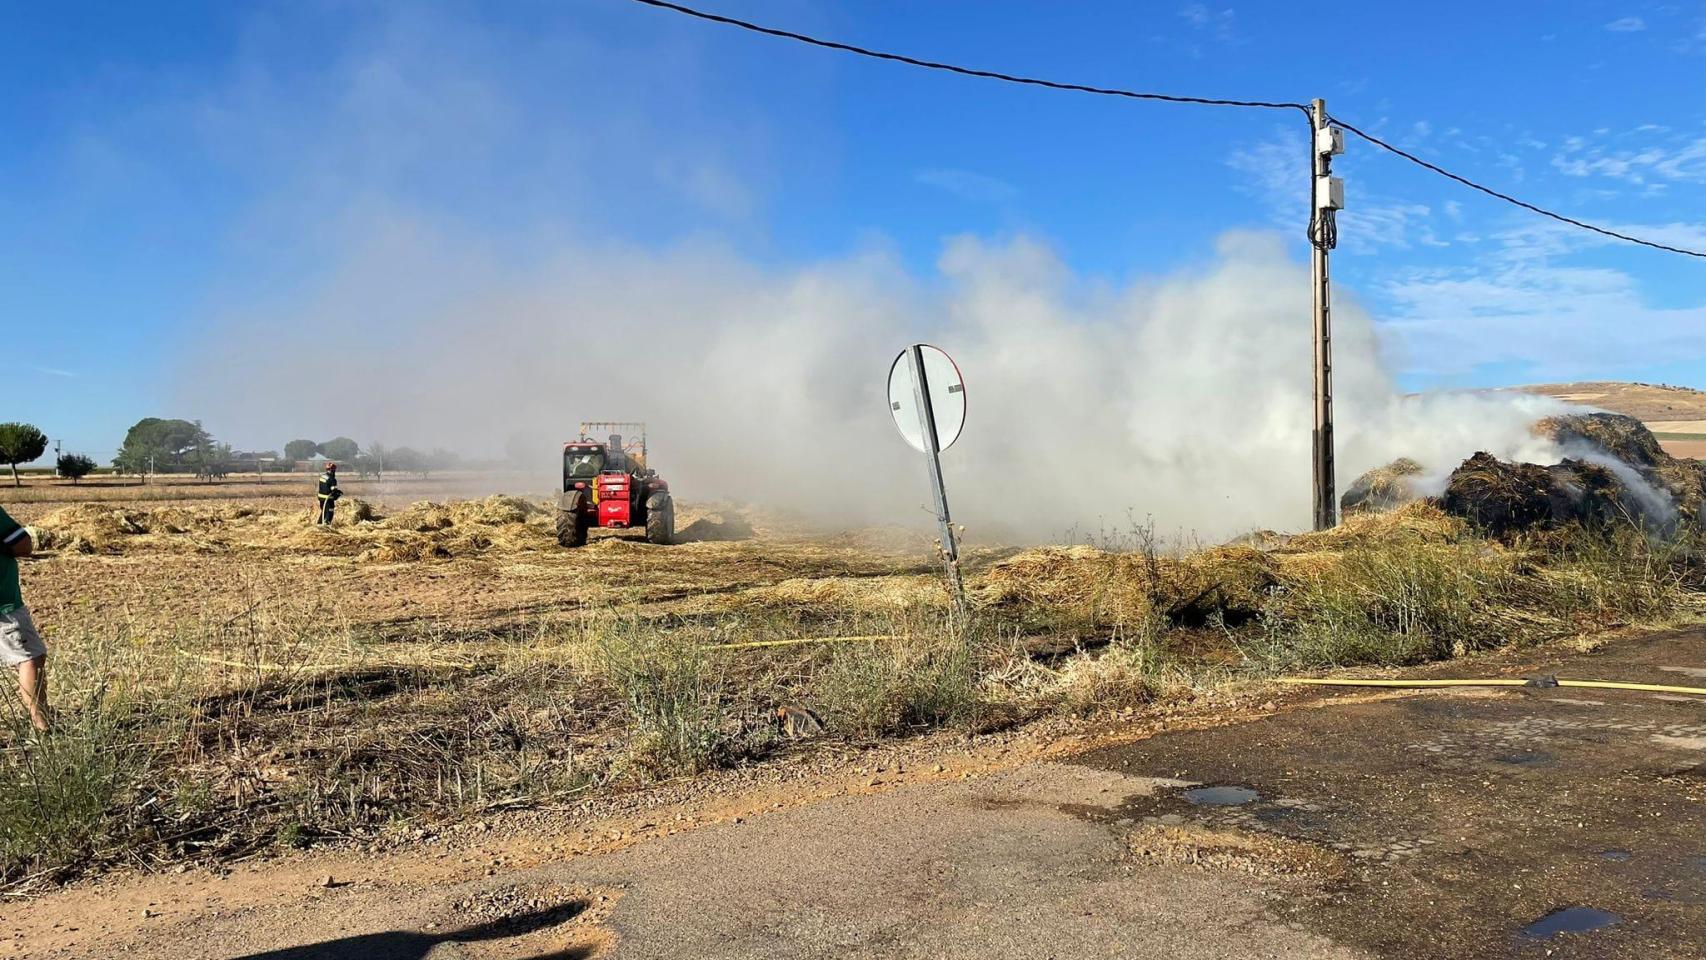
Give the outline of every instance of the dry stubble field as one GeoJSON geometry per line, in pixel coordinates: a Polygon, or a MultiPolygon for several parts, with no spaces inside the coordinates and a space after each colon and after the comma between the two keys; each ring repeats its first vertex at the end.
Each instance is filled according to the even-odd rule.
{"type": "Polygon", "coordinates": [[[674,547],[606,533],[576,551],[557,547],[544,498],[470,495],[505,479],[464,476],[381,485],[353,482],[335,528],[309,524],[309,478],[122,488],[31,487],[0,502],[37,530],[41,554],[25,565],[25,593],[51,643],[60,729],[42,742],[25,738],[14,700],[0,703],[13,728],[0,751],[0,892],[29,893],[96,868],[239,859],[312,844],[407,842],[445,824],[520,808],[572,812],[593,799],[650,791],[720,769],[762,771],[820,751],[844,752],[944,728],[979,737],[1038,721],[1071,722],[1136,710],[1214,709],[1280,670],[1420,663],[1502,645],[1592,637],[1612,625],[1670,621],[1691,611],[1700,580],[1694,547],[1613,533],[1490,542],[1426,503],[1354,519],[1328,534],[1256,536],[1235,545],[1171,553],[1138,528],[1099,548],[978,549],[968,553],[969,611],[955,613],[924,535],[896,529],[832,531],[734,505],[683,506],[674,547]]]}

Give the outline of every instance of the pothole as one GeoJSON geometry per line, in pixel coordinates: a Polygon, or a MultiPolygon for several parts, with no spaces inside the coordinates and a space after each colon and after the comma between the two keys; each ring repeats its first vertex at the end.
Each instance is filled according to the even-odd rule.
{"type": "Polygon", "coordinates": [[[1215,828],[1192,824],[1178,825],[1153,824],[1140,827],[1129,834],[1127,842],[1132,853],[1138,857],[1159,862],[1235,870],[1258,875],[1298,875],[1332,880],[1342,875],[1345,869],[1342,855],[1311,843],[1270,834],[1215,828]]]}
{"type": "Polygon", "coordinates": [[[1553,910],[1523,928],[1522,935],[1536,939],[1543,939],[1567,933],[1585,933],[1619,923],[1622,919],[1618,914],[1596,908],[1583,906],[1571,906],[1553,910]]]}
{"type": "Polygon", "coordinates": [[[1498,762],[1517,766],[1530,767],[1548,766],[1554,762],[1554,757],[1548,753],[1537,751],[1526,751],[1501,755],[1496,758],[1498,762]]]}
{"type": "Polygon", "coordinates": [[[1246,787],[1234,785],[1193,787],[1182,792],[1182,796],[1190,803],[1200,806],[1237,806],[1249,803],[1259,799],[1260,795],[1256,790],[1246,787]]]}

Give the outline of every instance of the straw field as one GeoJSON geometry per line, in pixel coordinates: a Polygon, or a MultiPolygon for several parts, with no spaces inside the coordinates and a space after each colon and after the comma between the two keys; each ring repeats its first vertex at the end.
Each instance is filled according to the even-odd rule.
{"type": "Polygon", "coordinates": [[[1073,546],[967,551],[968,609],[958,612],[941,581],[928,537],[899,529],[831,531],[732,505],[683,506],[677,520],[684,542],[667,548],[604,532],[580,550],[558,548],[544,502],[500,495],[470,500],[346,503],[331,529],[310,526],[305,503],[266,497],[198,501],[37,504],[28,515],[43,551],[25,566],[25,593],[50,642],[58,729],[39,741],[25,735],[14,697],[0,697],[11,730],[0,743],[0,879],[15,892],[116,863],[230,859],[294,845],[368,841],[504,808],[553,805],[835,745],[844,749],[949,726],[974,734],[1047,717],[1086,717],[1203,697],[1286,670],[1421,662],[1497,646],[1589,634],[1612,624],[1666,620],[1691,609],[1700,581],[1692,540],[1655,540],[1635,530],[1550,531],[1543,537],[1487,540],[1426,502],[1354,517],[1327,534],[1253,536],[1225,546],[1172,550],[1138,527],[1111,549],[1073,546]]]}

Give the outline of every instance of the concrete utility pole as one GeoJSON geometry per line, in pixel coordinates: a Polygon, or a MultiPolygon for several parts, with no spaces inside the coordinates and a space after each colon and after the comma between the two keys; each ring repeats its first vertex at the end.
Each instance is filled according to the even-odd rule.
{"type": "Polygon", "coordinates": [[[1336,244],[1336,211],[1343,206],[1342,180],[1330,174],[1331,157],[1343,152],[1342,134],[1329,123],[1323,98],[1312,101],[1312,206],[1310,226],[1313,315],[1314,373],[1314,427],[1312,435],[1313,457],[1314,529],[1323,530],[1335,525],[1337,512],[1335,474],[1332,393],[1331,306],[1328,253],[1336,244]]]}

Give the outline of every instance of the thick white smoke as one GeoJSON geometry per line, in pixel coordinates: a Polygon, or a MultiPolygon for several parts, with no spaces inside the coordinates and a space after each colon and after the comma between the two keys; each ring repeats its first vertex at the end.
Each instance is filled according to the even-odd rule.
{"type": "MultiPolygon", "coordinates": [[[[519,439],[542,492],[552,487],[556,452],[582,418],[648,420],[655,463],[685,500],[733,498],[811,513],[831,521],[929,523],[923,465],[890,424],[883,382],[893,355],[914,339],[937,343],[956,357],[967,379],[969,414],[964,438],[944,456],[952,506],[975,537],[1038,541],[1150,514],[1161,527],[1215,539],[1260,527],[1294,530],[1308,523],[1311,370],[1307,271],[1273,234],[1228,232],[1198,269],[1121,284],[1079,276],[1038,240],[961,238],[947,243],[937,277],[919,281],[881,249],[800,268],[761,268],[712,243],[656,253],[559,242],[521,264],[466,250],[413,223],[364,235],[339,274],[303,298],[218,315],[210,354],[245,362],[203,365],[192,392],[224,410],[212,425],[223,435],[282,438],[313,430],[496,457],[519,439]]],[[[1369,317],[1343,293],[1334,313],[1340,489],[1363,470],[1405,454],[1441,475],[1477,449],[1548,462],[1558,454],[1528,434],[1528,424],[1557,405],[1539,398],[1511,395],[1400,396],[1383,369],[1369,317]]]]}

